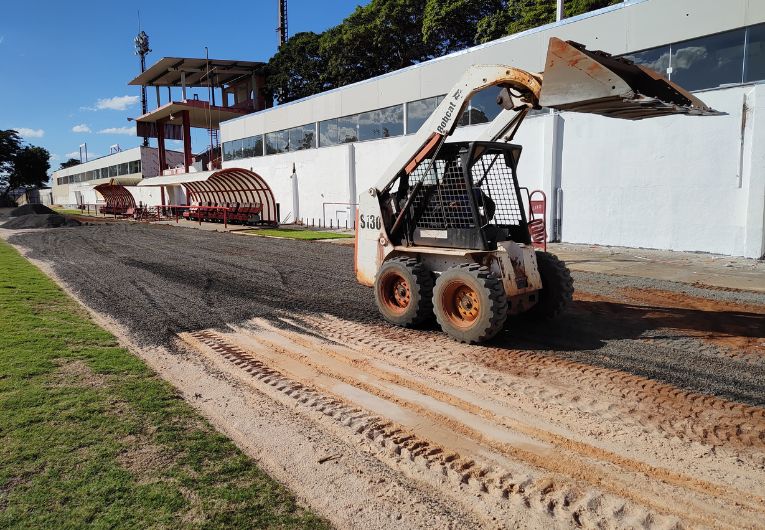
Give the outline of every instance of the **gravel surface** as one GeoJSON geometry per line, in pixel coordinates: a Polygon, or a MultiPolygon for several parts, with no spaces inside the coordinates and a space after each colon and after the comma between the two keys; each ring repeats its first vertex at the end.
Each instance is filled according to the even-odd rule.
{"type": "Polygon", "coordinates": [[[727,301],[738,303],[765,306],[765,294],[749,291],[728,290],[719,288],[706,288],[690,284],[646,278],[598,273],[576,271],[572,274],[578,281],[580,285],[586,284],[587,291],[594,294],[611,295],[616,288],[630,287],[640,289],[646,288],[664,290],[712,300],[727,301]]]}
{"type": "MultiPolygon", "coordinates": [[[[353,271],[353,248],[329,244],[247,237],[164,226],[114,224],[66,230],[29,232],[13,236],[10,242],[31,249],[33,258],[50,261],[57,272],[88,305],[113,317],[146,345],[170,345],[177,332],[223,327],[258,316],[275,322],[286,314],[294,318],[322,313],[357,322],[380,322],[371,290],[356,283],[353,271]]],[[[552,323],[532,324],[517,318],[493,346],[510,350],[520,349],[648,377],[697,392],[710,393],[755,405],[765,405],[765,364],[761,359],[727,355],[724,347],[705,342],[693,334],[722,332],[733,327],[741,337],[763,337],[764,315],[746,310],[711,313],[695,309],[661,310],[658,318],[654,309],[619,302],[619,288],[658,289],[709,299],[763,305],[763,295],[698,288],[682,284],[589,273],[574,273],[578,291],[614,298],[608,301],[577,301],[566,316],[552,323]]],[[[430,332],[412,332],[413,340],[427,339],[430,332]]]]}

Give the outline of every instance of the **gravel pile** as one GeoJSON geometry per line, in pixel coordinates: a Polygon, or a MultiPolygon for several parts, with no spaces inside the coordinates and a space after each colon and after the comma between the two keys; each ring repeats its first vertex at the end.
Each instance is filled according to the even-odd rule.
{"type": "Polygon", "coordinates": [[[82,223],[75,219],[71,219],[55,213],[50,214],[30,214],[13,217],[2,225],[2,228],[9,229],[26,229],[49,228],[80,226],[82,223]]]}
{"type": "Polygon", "coordinates": [[[8,215],[11,217],[18,217],[33,214],[43,215],[44,214],[56,214],[56,212],[44,205],[40,204],[25,204],[10,211],[8,215]]]}

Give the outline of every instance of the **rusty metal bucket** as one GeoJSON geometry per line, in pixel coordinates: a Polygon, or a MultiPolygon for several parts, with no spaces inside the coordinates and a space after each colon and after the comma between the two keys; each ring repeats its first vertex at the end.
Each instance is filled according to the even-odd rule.
{"type": "Polygon", "coordinates": [[[577,112],[597,114],[622,119],[637,120],[674,114],[699,115],[720,115],[725,114],[709,108],[700,100],[654,71],[623,58],[617,58],[601,51],[589,51],[582,45],[552,37],[549,44],[539,104],[544,107],[577,112]]]}

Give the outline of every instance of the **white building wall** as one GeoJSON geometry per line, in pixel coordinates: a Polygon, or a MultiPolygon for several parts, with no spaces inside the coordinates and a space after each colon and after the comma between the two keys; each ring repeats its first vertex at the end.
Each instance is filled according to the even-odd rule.
{"type": "Polygon", "coordinates": [[[762,93],[764,86],[726,89],[702,94],[703,99],[713,107],[728,112],[727,116],[710,118],[670,117],[639,122],[626,122],[570,113],[563,114],[564,125],[561,179],[563,195],[562,237],[564,241],[573,242],[707,252],[758,257],[763,254],[762,239],[755,236],[747,243],[747,231],[762,225],[763,193],[748,210],[750,193],[762,184],[764,166],[751,163],[753,155],[761,158],[765,143],[753,146],[750,138],[755,130],[765,131],[765,121],[758,115],[745,134],[746,146],[741,144],[742,103],[745,92],[762,93]],[[749,161],[742,173],[741,160],[749,161]]]}
{"type": "MultiPolygon", "coordinates": [[[[92,189],[99,184],[110,182],[110,178],[58,185],[58,179],[60,178],[137,160],[141,160],[141,172],[127,175],[121,175],[116,179],[136,179],[156,177],[159,173],[158,150],[154,148],[140,146],[135,148],[129,149],[108,155],[67,168],[55,171],[51,178],[53,203],[66,206],[78,205],[77,194],[81,194],[83,204],[95,204],[104,202],[103,198],[92,189]]],[[[143,188],[128,187],[138,203],[151,206],[161,205],[161,196],[157,193],[149,193],[143,188]]],[[[167,150],[166,154],[167,162],[170,167],[182,165],[184,161],[184,156],[182,152],[167,150]]]]}

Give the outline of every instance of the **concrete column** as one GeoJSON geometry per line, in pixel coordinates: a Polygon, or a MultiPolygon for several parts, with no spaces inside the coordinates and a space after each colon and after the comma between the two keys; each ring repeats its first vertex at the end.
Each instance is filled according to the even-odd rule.
{"type": "Polygon", "coordinates": [[[744,256],[751,258],[762,258],[765,254],[765,87],[761,85],[752,88],[746,95],[744,102],[746,114],[746,121],[743,133],[742,154],[742,186],[747,196],[744,256]]]}
{"type": "Polygon", "coordinates": [[[159,164],[159,176],[163,176],[163,172],[167,165],[166,162],[166,154],[164,128],[165,123],[165,119],[161,119],[156,121],[157,135],[158,152],[159,164]]]}
{"type": "Polygon", "coordinates": [[[293,165],[291,178],[292,182],[293,214],[294,223],[300,218],[299,205],[299,192],[298,179],[296,171],[296,166],[294,162],[293,165]]]}
{"type": "Polygon", "coordinates": [[[543,146],[543,190],[547,197],[547,229],[549,241],[557,242],[562,240],[562,220],[563,214],[562,193],[562,180],[561,161],[562,157],[564,120],[559,113],[551,112],[545,119],[543,146]]]}
{"type": "MultiPolygon", "coordinates": [[[[358,202],[356,179],[355,146],[351,143],[349,143],[347,152],[348,164],[348,190],[349,198],[348,202],[352,205],[358,202]]],[[[351,206],[349,212],[350,226],[355,229],[356,215],[356,206],[351,206]]]]}
{"type": "Polygon", "coordinates": [[[190,119],[190,114],[188,110],[181,111],[182,119],[183,143],[185,172],[189,173],[189,168],[193,163],[193,159],[191,142],[190,119]]]}

